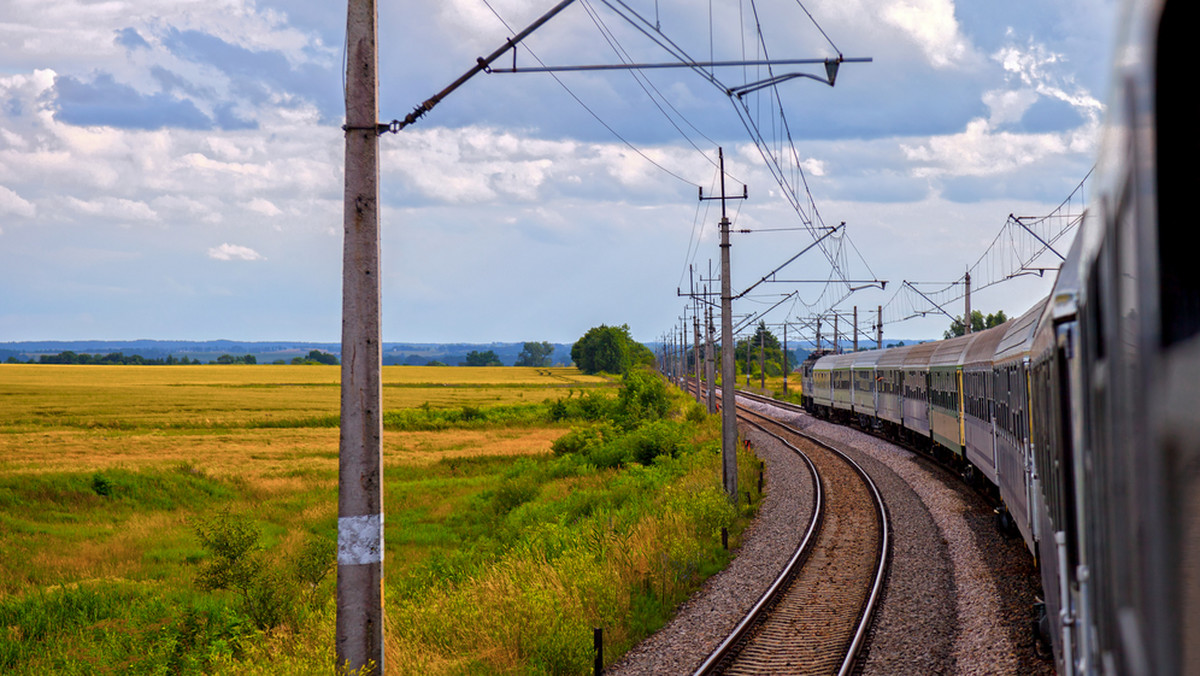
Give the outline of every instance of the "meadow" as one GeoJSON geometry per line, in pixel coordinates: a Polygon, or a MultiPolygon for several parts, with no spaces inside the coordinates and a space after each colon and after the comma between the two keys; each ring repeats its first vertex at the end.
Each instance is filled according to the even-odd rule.
{"type": "MultiPolygon", "coordinates": [[[[336,537],[338,366],[76,366],[0,364],[0,671],[16,673],[333,673],[333,550],[336,537]]],[[[730,557],[718,544],[721,526],[738,533],[755,507],[730,505],[720,493],[716,422],[656,377],[644,374],[625,383],[564,368],[384,367],[385,557],[388,673],[581,673],[591,668],[591,627],[605,626],[608,662],[666,620],[674,606],[730,557]]],[[[748,457],[741,459],[744,485],[752,485],[756,464],[748,457]]]]}

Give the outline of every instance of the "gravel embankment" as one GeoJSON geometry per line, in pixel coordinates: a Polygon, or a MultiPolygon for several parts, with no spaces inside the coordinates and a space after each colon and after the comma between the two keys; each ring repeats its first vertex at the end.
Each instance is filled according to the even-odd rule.
{"type": "MultiPolygon", "coordinates": [[[[1035,655],[1029,629],[1038,582],[1031,558],[1020,538],[1003,536],[994,528],[992,510],[980,496],[924,457],[855,430],[785,411],[783,419],[848,452],[872,475],[884,496],[893,530],[892,567],[861,670],[865,674],[1054,674],[1053,663],[1035,655]]],[[[681,607],[678,617],[606,671],[615,674],[689,674],[725,636],[772,581],[797,544],[807,521],[812,486],[802,462],[779,444],[756,432],[750,432],[756,450],[767,464],[768,493],[756,523],[748,530],[744,547],[729,568],[713,578],[681,607]]]]}

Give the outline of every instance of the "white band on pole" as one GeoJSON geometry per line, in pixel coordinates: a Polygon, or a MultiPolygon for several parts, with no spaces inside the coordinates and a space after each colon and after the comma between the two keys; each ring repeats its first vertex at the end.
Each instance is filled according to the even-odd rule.
{"type": "Polygon", "coordinates": [[[338,565],[355,565],[379,563],[383,561],[383,533],[382,529],[383,521],[382,514],[344,517],[338,518],[338,565]]]}

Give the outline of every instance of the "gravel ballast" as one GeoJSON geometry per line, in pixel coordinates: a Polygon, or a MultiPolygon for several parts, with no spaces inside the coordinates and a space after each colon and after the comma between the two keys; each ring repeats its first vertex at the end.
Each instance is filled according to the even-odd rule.
{"type": "MultiPolygon", "coordinates": [[[[858,430],[817,420],[805,414],[777,409],[774,416],[850,454],[874,478],[886,502],[893,531],[892,566],[862,662],[863,674],[1054,674],[1053,663],[1036,655],[1031,634],[1032,607],[1039,587],[1031,556],[1019,537],[1007,537],[995,529],[992,509],[983,498],[947,471],[919,455],[858,430]]],[[[619,662],[605,670],[612,674],[690,674],[732,629],[774,579],[799,542],[810,516],[812,484],[803,461],[780,443],[754,430],[745,431],[767,468],[767,493],[757,518],[744,537],[744,545],[729,567],[711,579],[683,605],[667,626],[635,647],[619,662]]]]}

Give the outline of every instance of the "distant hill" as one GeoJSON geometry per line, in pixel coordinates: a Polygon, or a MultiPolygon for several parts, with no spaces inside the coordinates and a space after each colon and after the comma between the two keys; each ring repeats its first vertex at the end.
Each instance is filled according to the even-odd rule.
{"type": "MultiPolygon", "coordinates": [[[[58,354],[67,351],[90,354],[107,354],[118,352],[128,355],[136,354],[149,359],[182,358],[210,362],[225,354],[239,356],[249,354],[255,356],[259,364],[269,364],[278,360],[286,361],[302,356],[315,349],[334,354],[340,358],[340,343],[272,341],[266,342],[222,340],[204,341],[129,340],[125,341],[24,341],[0,343],[0,363],[12,358],[22,362],[37,361],[40,356],[58,354]]],[[[467,353],[493,351],[504,365],[514,365],[525,343],[452,343],[448,344],[426,343],[388,343],[384,342],[382,357],[384,365],[423,365],[436,361],[453,366],[465,361],[467,353]]],[[[553,343],[555,350],[550,356],[553,364],[570,364],[571,344],[553,343]]]]}
{"type": "MultiPolygon", "coordinates": [[[[127,356],[137,354],[147,359],[186,358],[203,362],[215,362],[222,355],[253,355],[260,365],[280,361],[288,362],[315,349],[340,357],[341,343],[273,341],[240,341],[228,340],[194,341],[145,339],[122,341],[34,341],[0,342],[0,363],[12,359],[22,362],[37,361],[41,355],[53,355],[68,351],[101,355],[120,352],[127,356]]],[[[453,366],[465,362],[467,353],[493,351],[504,365],[514,365],[525,343],[384,343],[382,355],[383,365],[424,365],[434,361],[453,366]]],[[[571,343],[553,343],[555,350],[551,356],[552,364],[570,365],[571,343]]],[[[812,341],[796,341],[788,346],[798,365],[813,347],[812,341]]],[[[890,339],[885,341],[886,348],[901,342],[909,346],[929,339],[890,339]]],[[[860,341],[860,349],[875,349],[874,341],[860,341]]],[[[657,353],[662,344],[653,342],[645,345],[657,353]]],[[[841,342],[844,351],[852,349],[850,340],[841,342]]]]}

